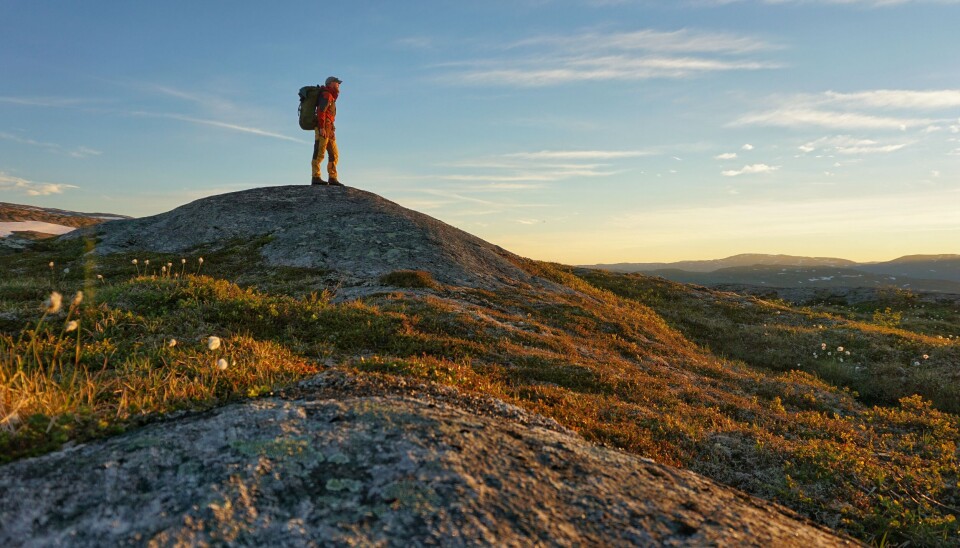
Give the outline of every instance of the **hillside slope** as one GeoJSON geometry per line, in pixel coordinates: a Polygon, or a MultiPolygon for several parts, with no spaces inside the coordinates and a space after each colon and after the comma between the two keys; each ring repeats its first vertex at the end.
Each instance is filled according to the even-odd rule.
{"type": "MultiPolygon", "coordinates": [[[[577,508],[605,507],[616,515],[639,490],[629,474],[646,475],[637,456],[702,474],[721,484],[727,500],[762,497],[771,529],[785,525],[781,503],[823,526],[870,541],[937,545],[956,534],[958,417],[945,412],[952,394],[916,368],[920,399],[909,392],[863,398],[853,391],[868,374],[888,375],[907,356],[930,354],[929,365],[947,368],[960,349],[952,340],[838,319],[756,299],[693,288],[666,291],[635,284],[612,293],[598,280],[573,275],[570,268],[520,258],[454,228],[360,190],[302,186],[259,189],[202,200],[153,218],[114,222],[0,260],[0,455],[2,480],[25,490],[63,484],[63,497],[83,501],[84,485],[72,486],[73,478],[106,466],[161,501],[171,477],[197,482],[205,446],[165,463],[161,477],[144,476],[109,456],[131,439],[138,460],[160,451],[151,439],[188,423],[202,429],[239,409],[301,409],[289,430],[295,443],[250,447],[238,442],[270,421],[228,431],[231,440],[217,446],[239,477],[219,484],[216,498],[189,495],[200,511],[167,509],[185,520],[225,519],[240,538],[268,525],[259,513],[303,527],[322,526],[321,514],[376,501],[381,492],[325,460],[320,464],[297,439],[295,428],[318,433],[309,402],[333,398],[354,409],[387,406],[393,424],[382,424],[387,446],[395,441],[492,452],[500,451],[437,418],[427,440],[415,426],[429,414],[420,403],[424,394],[453,389],[460,395],[440,402],[470,414],[492,441],[513,437],[532,449],[519,454],[532,475],[515,480],[526,493],[550,485],[549,511],[575,517],[577,508]],[[500,413],[491,424],[471,402],[518,406],[542,425],[557,424],[581,437],[584,451],[598,457],[570,477],[553,468],[550,447],[500,413]],[[293,516],[289,499],[274,507],[284,476],[296,483],[305,469],[323,490],[293,516]],[[354,379],[347,384],[387,382],[396,389],[381,393],[311,392],[310,381],[320,373],[354,379]],[[815,356],[823,344],[848,346],[855,357],[842,364],[815,356]],[[68,296],[85,291],[60,310],[37,310],[52,288],[68,296]],[[50,470],[79,452],[92,458],[75,470],[50,470]],[[564,498],[567,488],[592,493],[601,501],[564,498]],[[832,385],[814,375],[831,368],[845,381],[832,385]],[[24,470],[48,479],[32,488],[22,480],[24,470]],[[200,419],[179,416],[183,410],[201,411],[200,419]],[[411,406],[394,406],[398,396],[409,398],[411,406]]],[[[561,530],[543,526],[538,513],[501,514],[487,496],[511,501],[514,480],[479,460],[476,467],[450,476],[480,493],[480,504],[465,491],[446,507],[494,513],[518,543],[571,538],[616,540],[595,535],[591,518],[561,530]],[[481,474],[485,487],[467,479],[481,474]]],[[[445,515],[426,526],[389,495],[385,513],[349,513],[342,526],[355,539],[377,539],[396,518],[425,540],[446,530],[445,515]]],[[[681,542],[712,522],[715,505],[693,496],[682,523],[629,518],[649,538],[681,542]]],[[[57,515],[30,534],[56,536],[99,516],[126,511],[120,498],[57,515]]],[[[430,480],[408,466],[402,490],[415,506],[434,507],[430,480]]],[[[766,534],[745,522],[720,520],[716,535],[766,534]]],[[[674,515],[651,494],[645,516],[674,515]]],[[[654,480],[649,489],[673,492],[669,482],[654,480]]],[[[133,528],[131,534],[161,535],[161,531],[133,528]]],[[[692,478],[671,467],[670,477],[692,478]]]]}

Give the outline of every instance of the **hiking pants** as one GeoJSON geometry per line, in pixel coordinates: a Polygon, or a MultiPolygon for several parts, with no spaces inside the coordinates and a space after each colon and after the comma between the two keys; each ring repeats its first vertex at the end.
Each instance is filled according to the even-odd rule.
{"type": "Polygon", "coordinates": [[[311,164],[312,168],[312,177],[322,178],[321,171],[321,164],[324,158],[325,153],[328,154],[327,171],[330,179],[338,179],[336,166],[339,158],[338,150],[335,138],[328,138],[321,136],[319,127],[315,131],[315,142],[311,164]]]}

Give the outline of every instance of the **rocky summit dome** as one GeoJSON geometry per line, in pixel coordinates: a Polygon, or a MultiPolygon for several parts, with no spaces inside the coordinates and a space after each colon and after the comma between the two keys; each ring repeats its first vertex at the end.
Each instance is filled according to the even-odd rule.
{"type": "Polygon", "coordinates": [[[176,252],[219,247],[236,240],[266,239],[261,252],[268,264],[334,270],[352,278],[373,278],[397,270],[423,270],[431,273],[438,282],[452,285],[489,288],[533,282],[534,278],[514,264],[518,257],[501,248],[419,212],[410,210],[372,193],[346,187],[314,187],[302,185],[258,188],[200,199],[162,214],[138,219],[114,221],[86,230],[95,232],[99,240],[95,252],[102,254],[130,251],[176,252]]]}

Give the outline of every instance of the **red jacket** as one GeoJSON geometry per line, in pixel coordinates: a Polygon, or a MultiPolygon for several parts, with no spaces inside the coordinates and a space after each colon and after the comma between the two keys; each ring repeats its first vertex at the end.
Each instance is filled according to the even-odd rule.
{"type": "Polygon", "coordinates": [[[318,103],[317,111],[318,127],[322,130],[323,134],[329,138],[334,138],[335,134],[336,101],[338,97],[338,91],[323,86],[320,90],[320,99],[318,103]]]}

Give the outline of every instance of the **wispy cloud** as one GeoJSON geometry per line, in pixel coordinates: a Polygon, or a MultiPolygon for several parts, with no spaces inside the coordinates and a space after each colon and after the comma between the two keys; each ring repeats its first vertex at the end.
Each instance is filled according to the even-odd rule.
{"type": "Polygon", "coordinates": [[[561,181],[574,178],[590,178],[607,177],[621,173],[622,169],[615,169],[610,162],[653,155],[657,153],[643,150],[541,150],[541,151],[509,153],[486,159],[480,159],[446,165],[470,171],[469,173],[454,173],[431,176],[436,179],[458,182],[468,182],[485,183],[484,185],[471,187],[473,191],[506,190],[528,190],[541,188],[547,183],[561,181]]]}
{"type": "Polygon", "coordinates": [[[0,103],[37,107],[55,107],[62,108],[75,107],[92,104],[90,100],[64,97],[22,97],[0,96],[0,103]]]}
{"type": "MultiPolygon", "coordinates": [[[[555,181],[565,176],[564,172],[554,172],[550,173],[540,172],[532,172],[513,175],[492,175],[488,174],[480,175],[466,175],[460,174],[438,175],[431,178],[442,180],[466,182],[516,183],[526,181],[540,181],[544,182],[555,181]]],[[[497,185],[501,188],[523,189],[528,188],[538,188],[543,185],[508,185],[510,186],[497,185]]],[[[493,188],[492,184],[490,186],[484,188],[493,188]]]]}
{"type": "Polygon", "coordinates": [[[102,151],[97,150],[88,148],[89,147],[80,146],[67,152],[69,155],[76,158],[84,158],[90,156],[98,156],[102,155],[102,151]]]}
{"type": "Polygon", "coordinates": [[[138,111],[130,113],[131,115],[158,118],[166,118],[195,124],[204,125],[245,133],[299,143],[308,143],[308,141],[291,137],[285,135],[256,128],[214,120],[204,119],[172,113],[157,113],[151,112],[138,111]]]}
{"type": "MultiPolygon", "coordinates": [[[[154,83],[141,82],[130,84],[131,87],[144,92],[162,95],[190,102],[207,105],[213,102],[211,96],[188,91],[175,88],[171,86],[154,83]]],[[[221,96],[220,100],[222,103],[223,99],[221,96]]]]}
{"type": "Polygon", "coordinates": [[[97,150],[82,146],[74,148],[70,148],[54,143],[44,142],[4,132],[0,132],[0,139],[31,146],[43,148],[59,153],[65,154],[75,158],[85,158],[91,156],[98,156],[102,154],[102,151],[97,150]]]}
{"type": "Polygon", "coordinates": [[[569,36],[548,35],[521,40],[507,46],[508,49],[546,45],[561,50],[582,52],[587,51],[620,50],[638,50],[655,52],[710,53],[718,53],[739,54],[774,49],[779,47],[757,38],[726,33],[697,32],[687,29],[672,31],[660,31],[649,29],[621,32],[586,32],[569,36]]]}
{"type": "Polygon", "coordinates": [[[593,159],[606,160],[622,158],[638,157],[655,155],[655,152],[643,150],[618,150],[614,151],[594,150],[569,150],[565,151],[543,150],[535,152],[522,152],[505,154],[504,157],[509,158],[527,159],[531,160],[556,159],[585,160],[593,159]]]}
{"type": "Polygon", "coordinates": [[[801,127],[822,127],[836,129],[904,130],[917,127],[934,128],[940,120],[924,117],[927,113],[941,111],[948,112],[960,107],[960,90],[896,90],[882,89],[846,93],[833,91],[828,91],[818,94],[803,94],[773,99],[779,105],[764,111],[749,113],[732,122],[732,126],[758,125],[796,128],[801,127]]]}
{"type": "Polygon", "coordinates": [[[152,82],[134,82],[130,83],[117,83],[117,85],[129,87],[139,92],[155,96],[160,96],[177,100],[197,109],[203,118],[225,118],[234,117],[253,108],[249,106],[245,107],[238,104],[232,100],[229,93],[207,91],[187,90],[164,84],[152,82]]]}
{"type": "Polygon", "coordinates": [[[12,191],[29,196],[46,196],[54,194],[61,194],[66,190],[72,188],[79,188],[73,185],[58,183],[36,182],[21,178],[10,176],[4,173],[0,172],[0,191],[12,191]]]}
{"type": "Polygon", "coordinates": [[[432,38],[425,36],[411,36],[394,41],[395,45],[405,49],[422,50],[432,49],[435,45],[432,38]]]}
{"type": "Polygon", "coordinates": [[[960,107],[960,90],[889,90],[885,89],[851,93],[844,93],[829,91],[824,93],[822,102],[850,105],[871,108],[922,110],[934,110],[951,109],[960,107]]]}
{"type": "Polygon", "coordinates": [[[734,121],[731,126],[744,126],[753,125],[786,127],[790,128],[803,127],[820,127],[836,129],[890,129],[903,130],[913,127],[930,125],[934,120],[929,119],[885,116],[852,112],[831,111],[802,106],[787,106],[781,108],[745,115],[734,121]]]}
{"type": "Polygon", "coordinates": [[[559,169],[550,167],[524,166],[516,166],[507,174],[494,174],[490,173],[472,174],[449,174],[430,177],[434,179],[459,182],[476,182],[491,183],[476,187],[472,190],[526,190],[543,187],[543,184],[503,184],[507,183],[544,183],[555,182],[578,177],[588,178],[605,177],[615,175],[620,172],[609,170],[601,170],[589,167],[570,166],[559,169]]]}
{"type": "Polygon", "coordinates": [[[548,35],[523,40],[503,46],[498,57],[434,65],[444,71],[439,80],[454,84],[469,85],[494,85],[520,87],[550,86],[582,81],[638,80],[658,78],[684,78],[710,73],[732,71],[750,71],[780,68],[779,64],[764,60],[743,58],[743,55],[774,49],[773,45],[755,38],[729,34],[697,32],[684,29],[670,32],[647,30],[601,33],[591,32],[569,35],[548,35]]]}
{"type": "MultiPolygon", "coordinates": [[[[708,72],[769,69],[778,67],[772,64],[750,61],[731,61],[684,57],[650,57],[634,59],[622,55],[614,56],[555,59],[545,63],[538,60],[524,61],[506,64],[507,68],[496,68],[478,67],[472,70],[450,74],[444,80],[452,83],[472,85],[495,85],[529,87],[549,86],[581,81],[638,80],[661,78],[675,79],[694,76],[708,72]]],[[[496,67],[506,66],[497,62],[496,67]]]]}
{"type": "Polygon", "coordinates": [[[122,84],[146,93],[172,98],[189,104],[199,114],[193,115],[177,113],[135,112],[134,115],[172,119],[199,125],[215,127],[228,130],[298,143],[307,143],[307,141],[245,124],[225,120],[240,118],[243,112],[248,111],[252,108],[239,105],[224,94],[209,91],[187,90],[165,84],[150,82],[134,82],[122,84]]]}
{"type": "MultiPolygon", "coordinates": [[[[244,109],[220,95],[179,89],[174,87],[155,83],[108,81],[112,84],[152,94],[170,97],[193,104],[206,116],[192,116],[184,114],[112,109],[105,109],[100,112],[105,114],[135,116],[172,119],[195,124],[208,126],[304,144],[308,141],[251,126],[218,120],[208,117],[229,118],[244,109]]],[[[0,103],[7,103],[39,107],[87,107],[97,102],[85,99],[73,99],[54,97],[18,97],[0,96],[0,103]]],[[[59,145],[22,139],[8,133],[0,133],[1,139],[16,140],[28,144],[60,150],[74,157],[83,157],[100,154],[100,152],[87,147],[68,149],[59,145]]]]}
{"type": "Polygon", "coordinates": [[[728,177],[734,177],[747,174],[759,174],[770,173],[779,170],[781,166],[772,166],[760,163],[762,164],[757,164],[745,165],[742,169],[736,170],[726,170],[721,172],[722,175],[728,177]]]}
{"type": "Polygon", "coordinates": [[[465,203],[484,206],[484,210],[493,213],[497,213],[508,210],[517,210],[544,207],[544,204],[528,201],[514,201],[477,196],[478,187],[467,187],[458,189],[436,188],[422,188],[414,189],[410,191],[419,194],[426,194],[435,198],[444,198],[443,206],[448,206],[458,203],[465,203]]]}
{"type": "Polygon", "coordinates": [[[810,153],[818,150],[846,155],[854,155],[888,153],[897,151],[907,147],[911,143],[896,143],[884,144],[871,139],[858,139],[848,135],[840,135],[836,136],[820,138],[800,146],[800,150],[805,153],[810,153]]]}
{"type": "Polygon", "coordinates": [[[714,159],[721,160],[728,160],[735,159],[738,157],[737,153],[724,153],[714,156],[714,159]]]}

